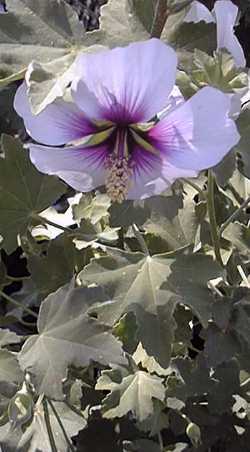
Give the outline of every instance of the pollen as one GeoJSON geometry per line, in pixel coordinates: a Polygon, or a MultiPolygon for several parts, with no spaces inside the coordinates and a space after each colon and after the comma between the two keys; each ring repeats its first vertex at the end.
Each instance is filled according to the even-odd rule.
{"type": "Polygon", "coordinates": [[[128,159],[119,157],[114,155],[109,157],[106,163],[108,172],[106,179],[106,184],[105,182],[107,193],[111,200],[115,202],[122,203],[127,197],[131,181],[132,170],[129,164],[128,159]]]}

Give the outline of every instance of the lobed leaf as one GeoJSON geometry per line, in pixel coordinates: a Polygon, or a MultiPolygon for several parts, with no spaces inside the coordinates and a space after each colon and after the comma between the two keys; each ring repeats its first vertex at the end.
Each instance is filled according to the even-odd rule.
{"type": "Polygon", "coordinates": [[[38,321],[38,330],[39,334],[31,336],[25,343],[20,353],[19,360],[21,367],[32,374],[38,394],[43,394],[58,400],[63,400],[62,381],[66,376],[68,367],[72,365],[76,367],[84,367],[89,365],[92,360],[106,365],[112,362],[123,362],[124,360],[120,343],[110,334],[109,328],[88,315],[88,308],[102,296],[101,291],[96,288],[74,288],[73,282],[61,288],[47,297],[41,304],[38,321]]]}
{"type": "Polygon", "coordinates": [[[65,185],[54,177],[41,174],[32,164],[26,152],[23,148],[20,141],[7,135],[2,135],[2,148],[5,154],[5,158],[0,158],[0,233],[4,238],[4,248],[9,252],[13,251],[17,246],[17,235],[24,233],[26,229],[32,222],[32,217],[42,211],[60,197],[65,190],[65,185]]]}

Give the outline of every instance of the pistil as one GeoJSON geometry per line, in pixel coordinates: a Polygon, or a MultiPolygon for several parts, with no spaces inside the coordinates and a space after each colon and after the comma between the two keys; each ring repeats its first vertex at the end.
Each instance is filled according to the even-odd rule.
{"type": "Polygon", "coordinates": [[[129,189],[130,182],[132,174],[132,170],[129,163],[129,153],[127,139],[127,135],[128,133],[126,128],[122,129],[117,130],[115,145],[112,154],[107,158],[106,164],[108,172],[106,179],[106,187],[107,193],[111,200],[116,202],[121,203],[126,199],[129,189]]]}

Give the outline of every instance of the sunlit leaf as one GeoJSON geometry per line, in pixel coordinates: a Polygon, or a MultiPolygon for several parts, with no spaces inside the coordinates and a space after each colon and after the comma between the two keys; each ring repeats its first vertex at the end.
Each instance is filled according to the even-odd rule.
{"type": "Polygon", "coordinates": [[[113,47],[126,44],[130,42],[139,41],[149,38],[149,34],[136,16],[135,12],[129,1],[125,0],[120,0],[118,3],[117,0],[109,0],[108,3],[101,8],[100,26],[100,30],[95,31],[87,34],[84,41],[92,44],[99,44],[110,47],[113,47]]]}
{"type": "MultiPolygon", "coordinates": [[[[32,452],[43,451],[43,452],[51,450],[51,444],[46,424],[43,405],[39,399],[34,409],[34,414],[33,419],[29,426],[27,427],[18,443],[18,451],[25,450],[32,452]]],[[[54,407],[56,410],[68,437],[74,436],[82,429],[86,426],[86,420],[82,417],[71,410],[62,402],[53,402],[54,407]]],[[[66,439],[54,413],[49,406],[49,419],[56,446],[61,452],[68,452],[68,444],[66,439]]]]}
{"type": "Polygon", "coordinates": [[[104,416],[108,418],[121,417],[131,411],[136,418],[140,421],[145,420],[149,415],[153,413],[153,398],[163,401],[165,396],[165,389],[161,378],[149,374],[138,369],[133,373],[125,376],[119,381],[111,379],[113,375],[112,371],[103,371],[101,376],[98,380],[96,387],[97,390],[111,391],[111,394],[106,397],[104,401],[104,416]]]}
{"type": "Polygon", "coordinates": [[[99,305],[95,310],[99,319],[110,324],[114,323],[126,312],[132,311],[136,312],[138,323],[138,337],[149,355],[153,355],[163,367],[167,367],[169,363],[175,325],[173,314],[176,303],[180,302],[189,305],[205,326],[211,317],[212,296],[207,286],[207,281],[221,275],[221,271],[218,266],[210,257],[201,254],[187,255],[183,252],[170,254],[164,254],[147,257],[140,253],[129,253],[109,250],[109,256],[95,259],[80,273],[79,277],[83,284],[97,284],[104,289],[108,300],[113,300],[99,305]]]}
{"type": "Polygon", "coordinates": [[[66,376],[68,367],[72,365],[79,367],[87,366],[92,360],[105,364],[112,362],[124,362],[120,343],[109,333],[109,329],[104,325],[99,323],[88,315],[87,311],[91,304],[98,300],[101,296],[100,290],[93,288],[74,289],[72,284],[63,287],[56,292],[48,296],[43,302],[40,309],[38,321],[38,328],[39,334],[31,336],[24,344],[19,359],[22,368],[27,370],[31,373],[38,391],[56,399],[63,399],[62,381],[66,376]]]}
{"type": "Polygon", "coordinates": [[[83,41],[84,33],[76,14],[65,2],[60,2],[56,0],[23,0],[8,0],[8,14],[4,15],[0,15],[0,69],[4,77],[20,71],[27,67],[31,60],[35,58],[44,63],[67,54],[71,52],[73,47],[83,41]]]}

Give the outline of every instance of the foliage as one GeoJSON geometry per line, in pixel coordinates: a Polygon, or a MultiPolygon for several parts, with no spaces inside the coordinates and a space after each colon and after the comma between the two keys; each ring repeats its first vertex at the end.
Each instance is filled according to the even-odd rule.
{"type": "MultiPolygon", "coordinates": [[[[249,230],[250,174],[250,112],[248,99],[237,112],[237,126],[241,136],[240,142],[222,162],[211,170],[202,172],[197,179],[179,180],[165,192],[150,199],[112,203],[102,189],[72,197],[75,193],[56,177],[42,174],[31,164],[26,144],[30,140],[12,107],[16,87],[25,76],[32,112],[37,115],[58,97],[62,97],[71,81],[74,60],[79,51],[92,52],[147,39],[153,31],[176,49],[179,57],[177,83],[184,97],[188,98],[205,85],[213,86],[242,101],[242,96],[249,94],[247,68],[236,68],[232,56],[224,50],[216,52],[216,24],[183,22],[192,1],[110,0],[101,7],[100,28],[93,31],[85,31],[73,8],[63,0],[7,0],[8,13],[0,13],[0,131],[1,135],[0,178],[0,443],[2,452],[167,452],[171,451],[224,452],[248,451],[250,434],[250,234],[249,230]],[[51,206],[63,215],[69,209],[72,215],[71,224],[57,225],[41,214],[51,206]],[[58,234],[55,238],[34,234],[37,227],[57,226],[58,234]],[[158,5],[164,6],[165,21],[161,28],[158,5]]],[[[247,22],[248,2],[239,2],[247,22]]]]}

